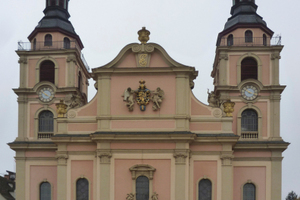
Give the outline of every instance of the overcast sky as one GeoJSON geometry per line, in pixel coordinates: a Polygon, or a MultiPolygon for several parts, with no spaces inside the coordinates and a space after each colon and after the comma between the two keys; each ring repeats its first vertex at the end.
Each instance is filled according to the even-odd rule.
{"type": "MultiPolygon", "coordinates": [[[[183,64],[196,67],[199,72],[193,92],[200,101],[207,103],[207,88],[213,89],[212,79],[210,75],[213,63],[217,34],[222,31],[225,23],[230,16],[231,0],[153,0],[149,1],[141,0],[70,0],[69,5],[70,20],[81,39],[85,47],[83,52],[90,67],[94,68],[104,65],[113,59],[123,47],[129,43],[138,42],[137,31],[144,26],[151,32],[150,41],[161,45],[173,59],[183,64]]],[[[300,109],[299,105],[300,69],[299,59],[300,55],[300,0],[257,0],[258,14],[262,16],[271,30],[282,36],[282,43],[285,47],[282,52],[280,64],[280,83],[288,86],[282,94],[281,109],[281,135],[283,139],[291,144],[283,154],[283,200],[292,189],[300,195],[300,161],[299,157],[300,151],[299,120],[300,109]]],[[[2,63],[1,68],[3,76],[0,80],[0,108],[1,112],[0,119],[0,161],[0,175],[4,174],[6,170],[15,171],[14,152],[6,145],[17,137],[17,116],[18,110],[17,97],[11,89],[19,86],[19,72],[18,57],[15,52],[18,41],[28,42],[27,37],[34,29],[38,22],[44,15],[42,11],[45,7],[45,0],[11,0],[7,1],[1,0],[2,10],[0,16],[0,52],[2,63]]],[[[90,80],[90,89],[89,100],[94,96],[93,82],[90,80]]]]}

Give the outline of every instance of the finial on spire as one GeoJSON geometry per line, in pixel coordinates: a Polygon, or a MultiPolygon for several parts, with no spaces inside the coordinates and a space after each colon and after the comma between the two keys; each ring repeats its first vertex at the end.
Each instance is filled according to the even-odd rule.
{"type": "Polygon", "coordinates": [[[138,31],[139,38],[138,36],[139,41],[143,44],[146,44],[149,39],[150,31],[149,31],[144,27],[142,27],[142,29],[138,31]]]}

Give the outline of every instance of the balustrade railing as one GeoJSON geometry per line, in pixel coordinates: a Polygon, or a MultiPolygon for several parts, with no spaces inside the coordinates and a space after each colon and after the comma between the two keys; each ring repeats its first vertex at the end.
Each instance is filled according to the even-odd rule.
{"type": "Polygon", "coordinates": [[[277,46],[281,45],[281,36],[277,37],[271,37],[273,38],[265,37],[222,37],[218,42],[218,46],[277,46]]]}
{"type": "Polygon", "coordinates": [[[53,135],[53,133],[40,133],[42,132],[38,133],[38,139],[47,139],[52,137],[53,135]]]}
{"type": "Polygon", "coordinates": [[[246,132],[242,132],[241,134],[241,138],[244,139],[258,139],[258,132],[254,131],[250,131],[246,132]]]}
{"type": "Polygon", "coordinates": [[[77,42],[75,41],[66,42],[64,41],[47,41],[43,42],[31,42],[33,43],[27,42],[18,42],[18,51],[33,51],[52,50],[75,49],[80,53],[81,57],[82,60],[87,70],[89,71],[90,69],[85,59],[77,42]]]}

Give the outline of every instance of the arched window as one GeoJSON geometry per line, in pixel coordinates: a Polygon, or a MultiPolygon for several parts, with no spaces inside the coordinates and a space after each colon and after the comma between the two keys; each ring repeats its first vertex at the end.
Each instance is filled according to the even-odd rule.
{"type": "Polygon", "coordinates": [[[84,178],[81,178],[77,180],[76,185],[76,200],[89,200],[89,184],[88,180],[84,178]]]}
{"type": "Polygon", "coordinates": [[[233,36],[231,33],[227,38],[227,46],[232,46],[233,44],[233,36]]]}
{"type": "Polygon", "coordinates": [[[51,186],[49,182],[44,182],[40,184],[40,200],[51,200],[51,186]]]}
{"type": "Polygon", "coordinates": [[[65,37],[64,40],[64,47],[65,49],[69,49],[70,47],[70,42],[69,38],[65,37]]]}
{"type": "Polygon", "coordinates": [[[241,137],[244,138],[250,139],[254,139],[258,138],[258,115],[256,111],[252,109],[247,109],[243,111],[241,115],[241,137]]]}
{"type": "Polygon", "coordinates": [[[267,46],[267,37],[264,33],[263,35],[263,45],[266,46],[267,46]]]}
{"type": "Polygon", "coordinates": [[[54,128],[53,127],[54,123],[52,122],[54,122],[53,117],[53,113],[51,111],[45,110],[47,111],[42,111],[39,115],[39,132],[43,133],[44,132],[50,133],[53,132],[54,128]]]}
{"type": "Polygon", "coordinates": [[[52,35],[48,34],[46,36],[45,34],[44,46],[52,46],[52,35]]]}
{"type": "Polygon", "coordinates": [[[149,179],[145,176],[139,176],[136,180],[136,200],[149,200],[149,179]]]}
{"type": "Polygon", "coordinates": [[[245,41],[246,43],[250,43],[253,42],[253,35],[252,31],[248,30],[245,32],[245,41]]]}
{"type": "Polygon", "coordinates": [[[211,200],[212,198],[212,184],[210,180],[206,179],[203,179],[199,182],[198,187],[198,191],[199,195],[198,199],[201,200],[211,200]]]}
{"type": "Polygon", "coordinates": [[[42,62],[40,66],[40,81],[39,79],[40,83],[42,81],[48,81],[54,84],[55,80],[55,66],[53,62],[48,60],[47,60],[43,62],[42,62]]]}
{"type": "Polygon", "coordinates": [[[248,79],[256,79],[257,81],[258,75],[258,68],[256,60],[250,57],[246,57],[248,58],[243,59],[241,63],[241,81],[248,79]]]}
{"type": "Polygon", "coordinates": [[[244,185],[243,188],[243,200],[256,200],[256,190],[255,185],[251,183],[248,183],[244,185]]]}

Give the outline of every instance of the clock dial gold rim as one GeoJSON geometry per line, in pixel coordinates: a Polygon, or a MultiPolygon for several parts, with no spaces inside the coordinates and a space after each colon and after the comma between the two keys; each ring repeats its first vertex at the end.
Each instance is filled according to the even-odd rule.
{"type": "Polygon", "coordinates": [[[247,100],[250,101],[255,100],[257,98],[258,94],[258,90],[255,86],[251,85],[247,85],[243,87],[241,93],[242,97],[247,100]]]}
{"type": "Polygon", "coordinates": [[[51,101],[54,97],[54,92],[52,88],[50,87],[44,87],[40,89],[38,93],[39,98],[41,101],[46,103],[51,101]]]}

